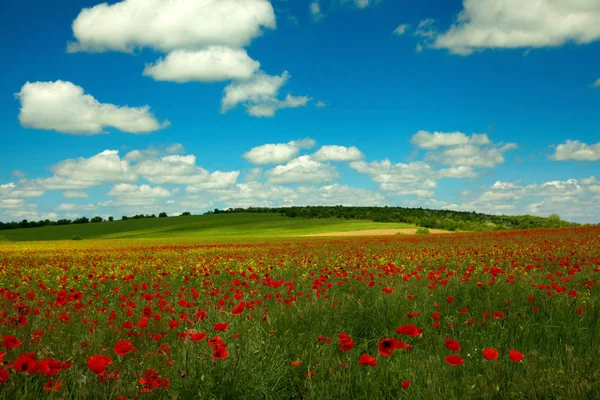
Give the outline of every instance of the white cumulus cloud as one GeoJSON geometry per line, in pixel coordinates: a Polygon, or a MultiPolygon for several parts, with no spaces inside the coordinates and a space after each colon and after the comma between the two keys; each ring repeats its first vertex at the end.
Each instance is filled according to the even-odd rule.
{"type": "Polygon", "coordinates": [[[436,149],[440,147],[444,147],[462,145],[473,145],[477,146],[490,144],[491,142],[486,134],[473,134],[470,136],[460,132],[447,133],[439,132],[432,132],[434,133],[422,130],[416,133],[412,138],[412,143],[416,145],[420,148],[429,150],[436,149]]]}
{"type": "Polygon", "coordinates": [[[302,149],[307,149],[312,148],[315,144],[315,140],[308,138],[300,140],[292,141],[288,143],[268,144],[255,147],[243,154],[243,158],[244,158],[254,164],[258,165],[281,164],[289,161],[296,157],[302,149]]]}
{"type": "Polygon", "coordinates": [[[244,49],[221,46],[212,46],[201,50],[176,50],[170,53],[164,58],[159,59],[156,63],[146,66],[143,74],[159,81],[172,81],[180,83],[193,81],[210,82],[229,80],[242,80],[251,78],[260,66],[260,63],[250,58],[244,49]]]}
{"type": "Polygon", "coordinates": [[[318,151],[311,155],[311,158],[318,161],[357,161],[363,159],[364,155],[360,151],[359,149],[354,146],[348,147],[336,145],[326,145],[321,147],[318,151]]]}
{"type": "Polygon", "coordinates": [[[559,161],[565,161],[569,160],[580,161],[600,161],[600,142],[598,143],[589,145],[577,140],[568,140],[563,144],[556,146],[555,153],[549,158],[559,161]]]}
{"type": "Polygon", "coordinates": [[[568,42],[586,44],[600,39],[600,2],[593,0],[463,0],[463,9],[458,16],[455,23],[445,32],[437,36],[433,42],[433,47],[447,49],[454,54],[469,55],[475,50],[530,47],[535,48],[560,46],[568,42]]]}
{"type": "Polygon", "coordinates": [[[36,129],[53,130],[64,133],[90,135],[101,134],[105,128],[115,128],[121,131],[135,134],[146,133],[158,130],[168,125],[168,121],[161,123],[151,114],[149,106],[135,107],[121,106],[105,103],[101,103],[92,96],[84,93],[84,89],[70,82],[58,80],[54,82],[27,82],[16,95],[21,104],[19,119],[22,126],[36,129]]]}
{"type": "Polygon", "coordinates": [[[213,45],[222,45],[234,47],[241,47],[250,43],[253,38],[261,35],[263,28],[274,29],[276,25],[273,7],[268,0],[125,0],[113,4],[103,3],[90,8],[83,9],[72,24],[75,41],[68,46],[69,52],[84,51],[96,52],[111,51],[130,52],[139,47],[149,47],[166,52],[179,49],[190,49],[194,50],[213,45]]]}
{"type": "Polygon", "coordinates": [[[224,91],[224,95],[221,102],[221,111],[225,113],[234,108],[240,104],[244,105],[249,115],[257,117],[272,117],[279,109],[301,107],[305,106],[311,99],[306,96],[294,96],[289,94],[282,100],[277,97],[282,86],[286,84],[290,77],[288,72],[284,71],[281,75],[269,75],[262,72],[258,73],[249,80],[234,82],[225,87],[224,91]]]}
{"type": "Polygon", "coordinates": [[[278,184],[315,183],[314,184],[330,182],[339,177],[335,167],[328,164],[324,164],[311,159],[310,156],[301,156],[283,165],[279,165],[272,169],[265,172],[269,183],[278,184]]]}

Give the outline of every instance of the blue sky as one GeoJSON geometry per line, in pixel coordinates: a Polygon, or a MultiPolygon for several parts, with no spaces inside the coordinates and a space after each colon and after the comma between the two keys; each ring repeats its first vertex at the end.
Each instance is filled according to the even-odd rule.
{"type": "Polygon", "coordinates": [[[543,0],[524,6],[520,0],[421,1],[383,0],[172,0],[129,0],[100,4],[94,1],[63,1],[60,8],[48,2],[29,0],[0,4],[0,39],[5,58],[0,86],[0,158],[0,221],[85,216],[190,211],[199,213],[216,207],[320,204],[421,206],[507,214],[560,215],[567,220],[600,222],[600,6],[585,0],[543,0]]]}

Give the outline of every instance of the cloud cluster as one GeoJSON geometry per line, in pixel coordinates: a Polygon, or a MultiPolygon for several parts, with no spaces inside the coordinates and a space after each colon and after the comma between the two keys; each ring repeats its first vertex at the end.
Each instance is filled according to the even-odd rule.
{"type": "Polygon", "coordinates": [[[276,28],[275,12],[269,0],[125,0],[112,4],[103,3],[81,11],[73,23],[73,33],[75,40],[67,46],[70,52],[86,51],[91,52],[117,51],[130,53],[137,49],[152,48],[167,54],[153,63],[146,65],[143,74],[156,80],[182,83],[194,81],[201,82],[233,81],[225,88],[220,110],[225,113],[240,104],[244,105],[248,115],[256,117],[273,117],[280,109],[303,107],[310,101],[310,97],[287,94],[282,98],[278,97],[281,87],[287,83],[289,75],[286,71],[279,75],[269,75],[260,70],[260,63],[250,57],[244,48],[265,31],[276,28]]]}
{"type": "Polygon", "coordinates": [[[496,214],[530,214],[544,216],[556,213],[567,219],[576,220],[596,220],[600,209],[598,205],[600,188],[595,177],[587,178],[549,181],[539,184],[529,184],[525,185],[520,182],[511,182],[497,181],[491,186],[482,188],[478,196],[469,195],[470,200],[457,206],[460,210],[484,212],[496,214]]]}
{"type": "Polygon", "coordinates": [[[412,138],[412,143],[421,149],[432,150],[426,154],[426,160],[452,167],[440,172],[441,176],[452,177],[472,177],[476,175],[472,168],[492,168],[505,162],[504,153],[517,148],[516,144],[512,143],[496,145],[490,140],[486,134],[473,134],[469,136],[460,132],[447,133],[419,131],[412,138]]]}

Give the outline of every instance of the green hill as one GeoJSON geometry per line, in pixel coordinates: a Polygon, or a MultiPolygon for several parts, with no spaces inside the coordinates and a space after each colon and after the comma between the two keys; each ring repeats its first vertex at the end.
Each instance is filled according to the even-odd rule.
{"type": "Polygon", "coordinates": [[[313,219],[293,218],[272,213],[266,214],[237,213],[233,214],[223,214],[144,219],[68,225],[6,230],[0,231],[0,238],[6,241],[23,241],[68,240],[75,236],[85,239],[154,238],[209,238],[220,237],[241,238],[264,237],[284,237],[331,232],[343,232],[359,230],[376,229],[413,228],[414,225],[402,223],[383,223],[360,220],[348,220],[331,218],[323,219],[313,219]]]}

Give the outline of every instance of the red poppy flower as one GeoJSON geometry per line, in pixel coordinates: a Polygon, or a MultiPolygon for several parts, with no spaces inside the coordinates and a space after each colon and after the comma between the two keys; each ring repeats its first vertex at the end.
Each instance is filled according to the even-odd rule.
{"type": "Polygon", "coordinates": [[[498,351],[492,348],[487,348],[482,350],[482,355],[488,360],[492,360],[497,359],[499,355],[498,351]]]}
{"type": "Polygon", "coordinates": [[[432,314],[432,319],[437,320],[441,319],[440,318],[440,315],[437,311],[432,314]]]}
{"type": "Polygon", "coordinates": [[[60,379],[56,379],[56,380],[53,384],[52,380],[49,379],[43,386],[43,390],[46,391],[58,392],[61,386],[62,386],[62,382],[60,379]]]}
{"type": "Polygon", "coordinates": [[[456,340],[449,338],[445,338],[447,339],[444,339],[445,346],[450,350],[454,352],[459,352],[461,348],[460,344],[456,340]]]}
{"type": "Polygon", "coordinates": [[[13,363],[12,368],[16,371],[23,373],[31,374],[31,373],[35,372],[37,364],[34,357],[30,354],[23,354],[18,357],[16,361],[13,363]]]}
{"type": "Polygon", "coordinates": [[[402,384],[401,383],[403,389],[407,389],[410,385],[410,381],[403,381],[402,384]]]}
{"type": "Polygon", "coordinates": [[[5,369],[0,369],[0,384],[4,384],[9,380],[10,376],[9,371],[5,369]]]}
{"type": "Polygon", "coordinates": [[[519,362],[524,358],[524,354],[516,350],[511,349],[510,351],[509,349],[509,355],[510,359],[514,362],[519,362]]]}
{"type": "Polygon", "coordinates": [[[204,340],[207,336],[207,334],[203,332],[199,332],[201,333],[195,333],[190,335],[189,337],[191,341],[200,341],[204,340]]]}
{"type": "Polygon", "coordinates": [[[372,357],[368,354],[362,354],[359,359],[358,364],[361,365],[368,365],[372,367],[375,367],[377,363],[376,360],[376,358],[372,357]]]}
{"type": "Polygon", "coordinates": [[[4,336],[3,339],[1,346],[7,349],[13,349],[18,347],[22,345],[24,343],[19,341],[18,340],[15,336],[4,336]]]}
{"type": "Polygon", "coordinates": [[[454,298],[451,296],[447,296],[446,301],[449,303],[454,303],[454,298]]]}
{"type": "Polygon", "coordinates": [[[117,354],[121,356],[124,356],[129,353],[133,345],[133,343],[125,340],[119,340],[115,345],[113,351],[117,354]]]}
{"type": "Polygon", "coordinates": [[[228,357],[227,349],[226,348],[224,344],[219,344],[214,347],[212,360],[213,362],[217,359],[223,359],[227,357],[228,357]]]}
{"type": "Polygon", "coordinates": [[[463,364],[464,362],[464,360],[458,355],[451,355],[445,358],[445,362],[453,366],[457,366],[463,364]]]}
{"type": "Polygon", "coordinates": [[[70,362],[67,367],[67,363],[63,363],[57,360],[46,358],[47,359],[36,361],[36,372],[37,372],[45,376],[51,377],[56,375],[62,370],[66,369],[70,366],[70,362]]]}
{"type": "Polygon", "coordinates": [[[300,366],[302,365],[302,361],[298,360],[299,361],[293,361],[292,360],[291,365],[295,367],[300,366]]]}
{"type": "Polygon", "coordinates": [[[232,315],[241,315],[243,312],[245,308],[246,304],[244,301],[242,301],[231,311],[232,315]]]}
{"type": "Polygon", "coordinates": [[[340,333],[338,336],[339,340],[338,338],[339,349],[344,352],[346,352],[352,350],[355,346],[355,345],[352,339],[344,333],[340,333]]]}
{"type": "Polygon", "coordinates": [[[392,338],[384,338],[378,343],[378,347],[379,353],[383,356],[387,357],[391,356],[393,352],[396,347],[396,339],[392,338]]]}
{"type": "Polygon", "coordinates": [[[421,334],[423,330],[419,328],[418,328],[414,325],[404,325],[402,326],[396,330],[398,334],[415,337],[420,335],[421,334]]]}
{"type": "Polygon", "coordinates": [[[112,364],[112,360],[108,356],[102,355],[92,356],[87,358],[87,364],[90,369],[94,374],[99,376],[104,374],[108,365],[112,364]]]}
{"type": "Polygon", "coordinates": [[[405,349],[410,350],[411,347],[412,349],[411,345],[405,343],[399,340],[395,340],[394,346],[395,344],[395,349],[405,349]]]}
{"type": "Polygon", "coordinates": [[[170,380],[167,378],[163,378],[159,376],[157,371],[153,369],[145,370],[145,377],[139,380],[139,383],[145,387],[141,389],[142,393],[150,392],[156,389],[167,389],[170,385],[170,380]]]}
{"type": "Polygon", "coordinates": [[[229,324],[227,323],[215,323],[214,326],[214,330],[217,331],[222,331],[224,332],[228,330],[229,324]]]}

